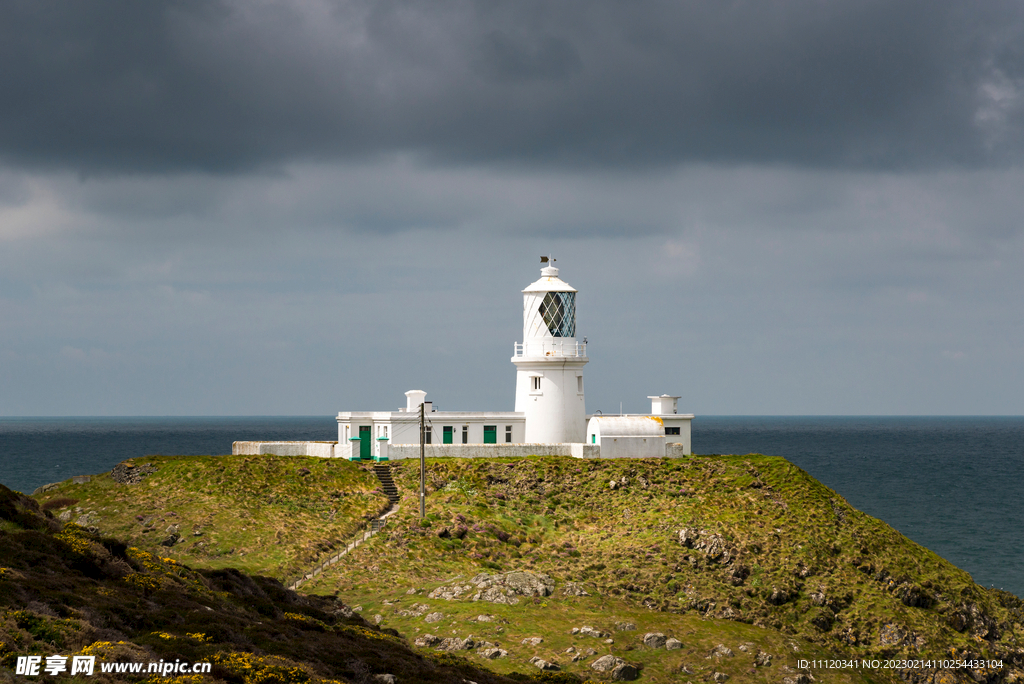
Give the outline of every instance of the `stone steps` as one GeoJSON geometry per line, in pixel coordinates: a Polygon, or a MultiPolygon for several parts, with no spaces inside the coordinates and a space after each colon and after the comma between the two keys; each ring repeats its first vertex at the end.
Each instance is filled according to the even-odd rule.
{"type": "Polygon", "coordinates": [[[382,486],[384,492],[392,504],[398,503],[400,500],[398,489],[393,480],[389,466],[382,464],[373,465],[373,469],[382,486]]]}

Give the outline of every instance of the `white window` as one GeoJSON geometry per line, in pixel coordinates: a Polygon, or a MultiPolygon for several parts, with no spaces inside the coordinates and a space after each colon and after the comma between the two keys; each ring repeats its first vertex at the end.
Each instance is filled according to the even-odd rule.
{"type": "Polygon", "coordinates": [[[532,391],[539,391],[541,383],[541,378],[538,376],[534,376],[532,379],[532,391]]]}
{"type": "Polygon", "coordinates": [[[578,393],[583,393],[584,389],[583,388],[583,377],[581,376],[577,376],[577,389],[578,393]]]}

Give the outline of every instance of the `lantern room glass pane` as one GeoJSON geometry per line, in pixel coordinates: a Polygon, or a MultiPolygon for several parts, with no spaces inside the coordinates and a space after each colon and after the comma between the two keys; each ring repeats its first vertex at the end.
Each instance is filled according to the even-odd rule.
{"type": "Polygon", "coordinates": [[[547,292],[539,308],[539,312],[549,331],[555,337],[575,337],[575,292],[547,292]]]}

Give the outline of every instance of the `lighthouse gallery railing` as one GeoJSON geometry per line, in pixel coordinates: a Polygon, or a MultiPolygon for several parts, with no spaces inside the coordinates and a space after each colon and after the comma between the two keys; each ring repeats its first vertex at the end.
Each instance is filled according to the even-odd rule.
{"type": "Polygon", "coordinates": [[[555,340],[545,341],[531,341],[523,343],[514,343],[514,358],[527,357],[586,357],[586,342],[555,340]]]}

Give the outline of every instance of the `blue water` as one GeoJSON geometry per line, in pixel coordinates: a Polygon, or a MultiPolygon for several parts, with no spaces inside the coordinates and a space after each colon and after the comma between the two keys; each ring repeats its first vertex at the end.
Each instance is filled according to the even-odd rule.
{"type": "MultiPolygon", "coordinates": [[[[980,584],[1002,588],[1024,598],[1024,501],[1019,483],[1024,482],[1024,418],[810,417],[698,417],[693,424],[694,453],[764,453],[784,456],[845,497],[854,506],[878,518],[972,574],[980,584]]],[[[336,440],[337,429],[334,416],[322,417],[184,418],[56,418],[0,419],[0,483],[27,493],[46,483],[107,470],[126,458],[152,454],[226,454],[235,440],[336,440]]]]}

